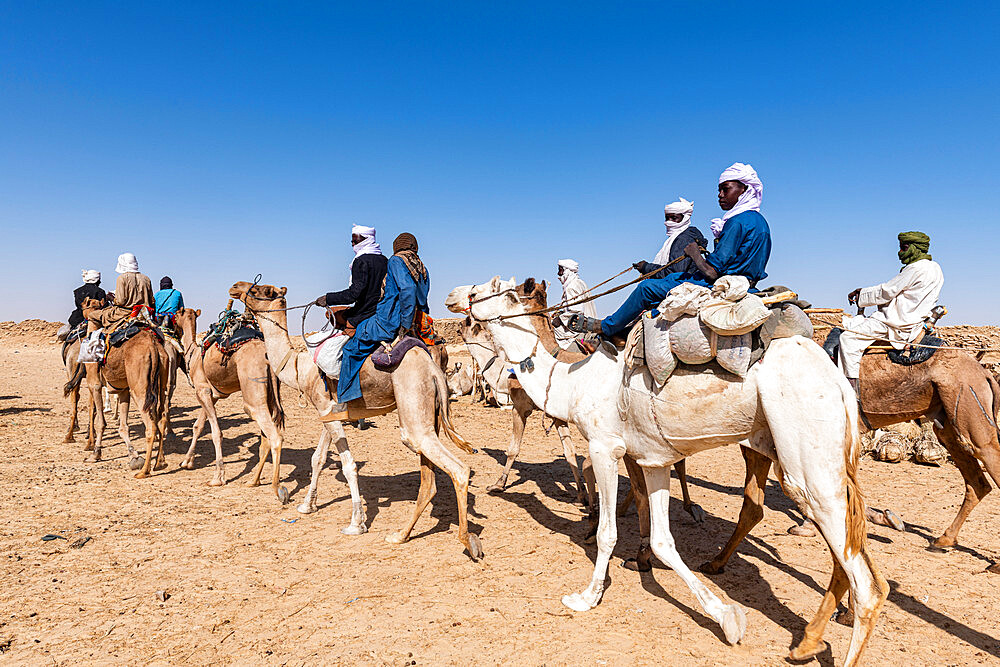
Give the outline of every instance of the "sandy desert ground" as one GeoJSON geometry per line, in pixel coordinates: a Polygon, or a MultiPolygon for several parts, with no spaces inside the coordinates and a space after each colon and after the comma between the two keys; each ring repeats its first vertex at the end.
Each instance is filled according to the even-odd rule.
{"type": "MultiPolygon", "coordinates": [[[[219,403],[229,485],[209,489],[211,441],[203,434],[194,472],[178,468],[195,413],[195,395],[182,376],[175,397],[172,424],[185,439],[168,440],[168,468],[143,481],[131,478],[119,435],[110,432],[105,462],[85,465],[82,441],[62,444],[69,411],[60,391],[66,376],[50,334],[31,337],[8,327],[0,340],[0,578],[0,661],[11,664],[133,663],[155,664],[326,664],[779,665],[819,604],[831,570],[823,542],[786,534],[795,512],[772,479],[766,492],[769,511],[722,576],[699,575],[720,597],[745,605],[750,623],[742,644],[729,647],[678,577],[663,567],[642,575],[619,566],[638,544],[635,510],[619,519],[619,539],[603,603],[587,614],[571,613],[559,603],[561,595],[582,589],[590,577],[595,548],[583,541],[587,528],[583,510],[572,502],[571,478],[555,433],[546,436],[537,413],[530,421],[521,458],[506,494],[484,493],[499,472],[510,429],[510,413],[459,399],[452,403],[456,427],[481,450],[461,457],[473,468],[473,527],[482,537],[486,558],[472,563],[456,539],[454,493],[446,477],[438,475],[438,494],[407,545],[388,545],[383,540],[410,512],[417,490],[416,457],[399,443],[396,416],[379,417],[370,430],[347,430],[360,470],[370,532],[357,538],[339,534],[351,514],[346,484],[332,461],[320,486],[320,512],[303,516],[294,511],[308,483],[311,452],[321,430],[311,408],[300,407],[297,392],[282,394],[289,417],[281,474],[293,497],[283,508],[266,487],[246,488],[259,440],[236,396],[219,403]],[[43,542],[46,533],[68,538],[43,542]]],[[[910,525],[905,534],[871,526],[871,550],[893,588],[866,655],[866,664],[937,665],[1000,663],[1000,577],[983,571],[1000,556],[1000,494],[991,495],[975,510],[961,535],[962,546],[947,554],[929,553],[924,547],[951,522],[962,496],[961,478],[955,468],[864,461],[860,477],[870,505],[894,508],[910,525]]],[[[709,514],[705,525],[695,524],[676,501],[670,516],[681,554],[692,568],[714,555],[731,532],[740,506],[742,459],[733,447],[702,454],[688,462],[693,497],[709,514]]],[[[822,665],[842,664],[851,630],[833,623],[825,635],[833,648],[817,660],[822,665]]],[[[141,426],[133,414],[132,435],[139,438],[141,426]]]]}

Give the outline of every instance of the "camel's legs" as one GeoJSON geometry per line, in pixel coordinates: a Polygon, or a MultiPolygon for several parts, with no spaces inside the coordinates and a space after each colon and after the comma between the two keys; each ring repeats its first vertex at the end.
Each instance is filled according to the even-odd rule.
{"type": "Polygon", "coordinates": [[[949,452],[962,475],[965,482],[965,496],[962,504],[954,520],[941,536],[932,542],[932,546],[936,548],[945,548],[954,546],[957,542],[957,535],[968,516],[977,504],[991,491],[991,487],[977,461],[960,443],[951,424],[946,424],[942,429],[935,428],[936,435],[949,452]]]}
{"type": "Polygon", "coordinates": [[[848,589],[849,583],[846,573],[838,560],[833,557],[833,570],[830,582],[815,616],[806,627],[803,639],[792,651],[790,657],[796,661],[804,661],[826,651],[827,643],[821,639],[825,629],[840,600],[848,589]]]}
{"type": "Polygon", "coordinates": [[[69,395],[70,411],[70,422],[68,430],[63,442],[66,443],[70,443],[74,442],[74,432],[77,426],[77,416],[80,391],[79,384],[77,386],[73,387],[69,395]]]}
{"type": "Polygon", "coordinates": [[[321,433],[319,441],[311,458],[311,464],[312,466],[310,484],[308,488],[306,496],[302,503],[297,507],[297,511],[304,514],[312,513],[317,511],[316,498],[320,474],[328,459],[331,438],[328,431],[325,427],[321,433]]]}
{"type": "Polygon", "coordinates": [[[651,548],[659,559],[673,569],[685,582],[695,595],[704,611],[720,624],[728,642],[734,644],[742,640],[746,627],[746,614],[738,604],[727,605],[721,602],[689,569],[678,554],[673,537],[669,529],[669,491],[670,475],[669,468],[643,468],[649,499],[651,526],[651,548]]]}
{"type": "MultiPolygon", "coordinates": [[[[128,423],[128,415],[130,403],[130,391],[126,390],[118,394],[117,393],[119,410],[118,412],[119,426],[119,435],[126,444],[129,458],[130,467],[135,470],[138,466],[137,463],[140,456],[134,448],[131,441],[128,423]]],[[[142,415],[140,410],[140,417],[142,415]]]]}
{"type": "Polygon", "coordinates": [[[769,458],[748,447],[740,447],[746,466],[744,497],[737,525],[733,534],[721,551],[715,558],[700,567],[701,571],[710,574],[718,574],[724,571],[724,567],[739,545],[754,526],[761,521],[764,515],[764,491],[771,462],[769,458]]]}
{"type": "Polygon", "coordinates": [[[572,441],[569,428],[565,422],[558,421],[554,422],[557,434],[562,445],[564,457],[569,465],[572,473],[577,491],[576,501],[586,506],[590,506],[590,497],[592,493],[592,487],[589,488],[585,486],[584,480],[581,476],[579,463],[575,448],[572,441]]]}
{"type": "Polygon", "coordinates": [[[505,490],[509,474],[518,456],[527,419],[534,409],[534,405],[524,390],[515,390],[511,393],[512,405],[512,429],[511,438],[506,453],[505,467],[501,475],[495,483],[487,487],[486,491],[490,493],[505,490]]]}
{"type": "MultiPolygon", "coordinates": [[[[145,428],[146,436],[146,452],[144,462],[141,469],[133,477],[140,479],[145,478],[149,476],[152,460],[153,448],[158,435],[158,427],[156,421],[147,412],[140,410],[140,416],[145,428]]],[[[121,421],[126,422],[127,418],[127,409],[121,411],[122,416],[121,421]]],[[[127,408],[127,399],[123,406],[127,408]]],[[[127,433],[127,422],[125,428],[127,433]]],[[[129,447],[131,451],[131,443],[129,447]]]]}
{"type": "Polygon", "coordinates": [[[247,486],[251,487],[255,487],[259,485],[262,471],[271,450],[270,446],[263,432],[260,432],[259,453],[259,462],[255,469],[251,479],[247,482],[247,486]]]}
{"type": "MultiPolygon", "coordinates": [[[[328,445],[324,450],[323,462],[325,463],[329,440],[333,440],[341,463],[341,470],[347,482],[352,499],[352,512],[351,523],[340,531],[346,535],[359,535],[367,532],[367,527],[364,522],[364,514],[359,487],[359,479],[356,463],[349,448],[345,432],[340,421],[327,424],[328,445]]],[[[318,481],[318,472],[314,467],[315,475],[318,481]]],[[[315,506],[315,494],[313,494],[313,503],[315,506]]]]}
{"type": "MultiPolygon", "coordinates": [[[[634,570],[646,572],[652,570],[652,551],[650,545],[650,513],[649,502],[643,470],[630,455],[625,455],[623,459],[630,479],[630,489],[629,493],[635,501],[639,522],[640,544],[634,563],[634,570]]],[[[624,564],[627,569],[633,569],[632,564],[628,561],[624,564]]]]}
{"type": "MultiPolygon", "coordinates": [[[[276,496],[283,504],[287,502],[288,492],[285,488],[280,486],[280,470],[281,452],[283,444],[283,439],[269,414],[266,403],[255,405],[245,404],[244,408],[254,418],[262,432],[262,449],[265,442],[270,446],[273,469],[271,486],[276,496]]],[[[265,455],[262,450],[261,456],[262,464],[258,467],[257,476],[259,477],[265,455]]],[[[244,399],[247,395],[247,391],[243,391],[244,399]]]]}
{"type": "Polygon", "coordinates": [[[686,459],[681,459],[673,464],[674,471],[677,475],[681,488],[684,510],[698,523],[703,523],[705,519],[705,511],[697,504],[692,502],[689,493],[686,472],[686,459]]]}
{"type": "Polygon", "coordinates": [[[104,413],[101,407],[101,386],[90,388],[91,396],[89,408],[89,422],[88,443],[91,454],[86,458],[86,462],[97,462],[101,460],[101,455],[103,436],[106,425],[104,413]]]}
{"type": "Polygon", "coordinates": [[[417,498],[410,521],[407,526],[390,537],[388,541],[395,543],[401,543],[407,541],[417,521],[436,492],[436,484],[433,466],[427,457],[422,454],[418,457],[420,461],[420,484],[417,498]]]}
{"type": "Polygon", "coordinates": [[[566,595],[562,598],[563,604],[576,611],[585,611],[593,608],[599,603],[603,593],[609,560],[617,539],[616,513],[618,474],[618,461],[613,452],[613,447],[624,451],[624,443],[613,443],[596,442],[592,440],[589,444],[590,457],[592,462],[598,489],[599,521],[597,536],[598,551],[591,582],[583,592],[566,595]]]}

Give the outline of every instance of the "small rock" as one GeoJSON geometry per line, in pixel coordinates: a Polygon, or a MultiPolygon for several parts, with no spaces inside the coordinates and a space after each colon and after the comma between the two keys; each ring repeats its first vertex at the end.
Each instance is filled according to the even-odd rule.
{"type": "Polygon", "coordinates": [[[164,602],[172,596],[164,590],[156,591],[156,597],[159,602],[164,602]]]}

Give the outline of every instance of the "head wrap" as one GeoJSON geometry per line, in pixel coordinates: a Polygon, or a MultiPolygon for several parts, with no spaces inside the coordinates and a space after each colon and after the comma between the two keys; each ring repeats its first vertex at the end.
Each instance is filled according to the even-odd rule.
{"type": "Polygon", "coordinates": [[[353,263],[359,256],[368,254],[377,255],[383,255],[380,246],[375,239],[376,231],[374,227],[368,227],[355,224],[352,227],[352,235],[358,235],[362,237],[362,241],[352,246],[355,256],[348,268],[353,268],[353,263]]]}
{"type": "Polygon", "coordinates": [[[393,255],[402,259],[414,281],[418,281],[422,279],[426,280],[428,275],[426,268],[417,254],[418,248],[417,238],[412,233],[401,233],[393,242],[393,255]]]}
{"type": "Polygon", "coordinates": [[[95,284],[99,283],[101,279],[101,275],[98,271],[90,269],[91,270],[82,270],[82,279],[85,284],[95,284]]]}
{"type": "Polygon", "coordinates": [[[569,259],[562,259],[557,261],[557,266],[562,267],[564,270],[562,274],[557,276],[560,282],[565,286],[568,280],[570,280],[574,275],[578,275],[579,265],[575,260],[569,259]]]}
{"type": "Polygon", "coordinates": [[[898,234],[898,239],[900,243],[908,244],[908,249],[898,251],[898,257],[903,264],[907,265],[922,259],[932,259],[932,255],[928,254],[930,240],[929,236],[921,232],[915,231],[903,232],[898,234]]]}
{"type": "Polygon", "coordinates": [[[763,186],[756,172],[751,165],[737,162],[730,166],[720,175],[719,184],[730,180],[742,182],[746,187],[733,208],[725,212],[721,218],[713,218],[711,225],[711,229],[715,238],[719,238],[725,224],[730,218],[747,211],[759,211],[762,202],[763,186]]]}
{"type": "Polygon", "coordinates": [[[666,265],[670,260],[670,252],[675,239],[690,226],[690,219],[693,212],[693,203],[680,196],[679,201],[665,205],[664,214],[678,214],[684,216],[680,222],[665,220],[665,225],[668,236],[663,245],[654,258],[653,264],[666,265]]]}
{"type": "Polygon", "coordinates": [[[139,270],[137,260],[134,254],[130,253],[124,253],[119,255],[116,268],[116,272],[120,274],[131,272],[138,272],[139,270]]]}
{"type": "Polygon", "coordinates": [[[172,289],[173,287],[172,279],[168,276],[165,276],[160,279],[160,289],[172,289]]]}

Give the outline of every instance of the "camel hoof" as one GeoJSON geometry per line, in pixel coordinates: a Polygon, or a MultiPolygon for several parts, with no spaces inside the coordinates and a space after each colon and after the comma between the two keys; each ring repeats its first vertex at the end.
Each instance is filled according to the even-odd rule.
{"type": "Polygon", "coordinates": [[[85,463],[95,463],[100,461],[101,459],[99,455],[92,455],[85,458],[85,463]]]}
{"type": "Polygon", "coordinates": [[[687,509],[688,513],[691,515],[695,522],[701,524],[705,522],[707,516],[704,510],[697,504],[692,503],[687,509]]]}
{"type": "Polygon", "coordinates": [[[942,554],[950,552],[954,548],[955,544],[939,544],[935,542],[929,545],[926,549],[927,552],[942,554]]]}
{"type": "Polygon", "coordinates": [[[834,614],[833,619],[838,624],[849,627],[853,626],[855,618],[853,612],[848,609],[839,611],[834,614]]]}
{"type": "Polygon", "coordinates": [[[745,633],[747,625],[747,618],[744,610],[737,604],[727,605],[721,626],[727,642],[732,645],[739,643],[742,639],[745,633]]]}
{"type": "Polygon", "coordinates": [[[996,574],[1000,574],[1000,563],[995,563],[986,568],[985,572],[996,574]]]}
{"type": "Polygon", "coordinates": [[[150,476],[147,472],[145,472],[139,471],[141,472],[137,472],[134,476],[135,479],[144,479],[150,476]]]}
{"type": "Polygon", "coordinates": [[[502,493],[505,489],[505,485],[499,483],[499,482],[491,485],[486,488],[486,493],[502,493]]]}
{"type": "Polygon", "coordinates": [[[385,537],[385,542],[392,544],[401,544],[407,541],[407,536],[402,533],[402,531],[397,531],[399,532],[391,533],[385,537]]]}
{"type": "Polygon", "coordinates": [[[890,510],[887,509],[883,511],[883,516],[886,522],[886,526],[891,528],[899,532],[905,532],[905,525],[899,516],[890,510]]]}
{"type": "Polygon", "coordinates": [[[158,462],[153,466],[153,470],[155,471],[162,470],[167,468],[167,466],[166,462],[158,462]]]}
{"type": "MultiPolygon", "coordinates": [[[[346,527],[342,528],[340,532],[345,535],[354,536],[365,534],[367,532],[367,528],[363,523],[358,525],[350,525],[346,527]]],[[[299,511],[302,512],[301,508],[301,504],[299,511]]]]}
{"type": "Polygon", "coordinates": [[[710,575],[718,575],[724,573],[725,569],[724,564],[716,564],[715,561],[709,561],[702,564],[698,569],[703,573],[710,575]]]}
{"type": "Polygon", "coordinates": [[[806,522],[805,524],[790,527],[787,532],[789,534],[801,537],[815,537],[817,533],[815,528],[811,522],[806,522]]]}
{"type": "Polygon", "coordinates": [[[245,486],[249,488],[253,488],[259,486],[260,484],[259,480],[250,480],[245,483],[245,486]]]}
{"type": "Polygon", "coordinates": [[[594,605],[589,604],[585,599],[582,594],[578,593],[562,596],[561,601],[566,607],[574,611],[581,612],[588,611],[593,608],[594,605]]]}
{"type": "Polygon", "coordinates": [[[75,439],[71,436],[68,436],[63,440],[63,444],[71,443],[75,443],[75,439]]]}
{"type": "Polygon", "coordinates": [[[302,514],[309,514],[313,513],[317,511],[317,507],[308,503],[309,502],[304,502],[297,506],[296,511],[302,514]]]}
{"type": "Polygon", "coordinates": [[[473,561],[477,561],[481,559],[484,554],[481,541],[477,535],[470,533],[468,535],[468,546],[467,548],[473,561]]]}
{"type": "Polygon", "coordinates": [[[193,459],[189,460],[190,459],[186,459],[180,463],[180,467],[187,470],[193,470],[194,466],[193,459]]]}
{"type": "Polygon", "coordinates": [[[213,477],[207,484],[208,486],[213,487],[220,487],[226,484],[225,480],[218,478],[213,477]]]}
{"type": "Polygon", "coordinates": [[[144,462],[142,456],[137,456],[131,459],[130,459],[128,464],[130,470],[138,470],[142,468],[144,462]]]}
{"type": "Polygon", "coordinates": [[[825,641],[821,641],[807,648],[801,644],[793,649],[788,656],[789,660],[796,662],[802,662],[810,660],[823,653],[829,649],[829,644],[825,641]]]}
{"type": "Polygon", "coordinates": [[[652,570],[651,562],[647,561],[642,564],[635,557],[622,560],[621,567],[627,570],[638,572],[648,572],[652,570]]]}
{"type": "Polygon", "coordinates": [[[289,501],[290,495],[289,491],[284,486],[279,486],[276,493],[277,497],[279,501],[282,505],[286,505],[289,501]]]}
{"type": "Polygon", "coordinates": [[[94,446],[93,443],[88,443],[83,450],[88,452],[94,450],[94,446]]]}

